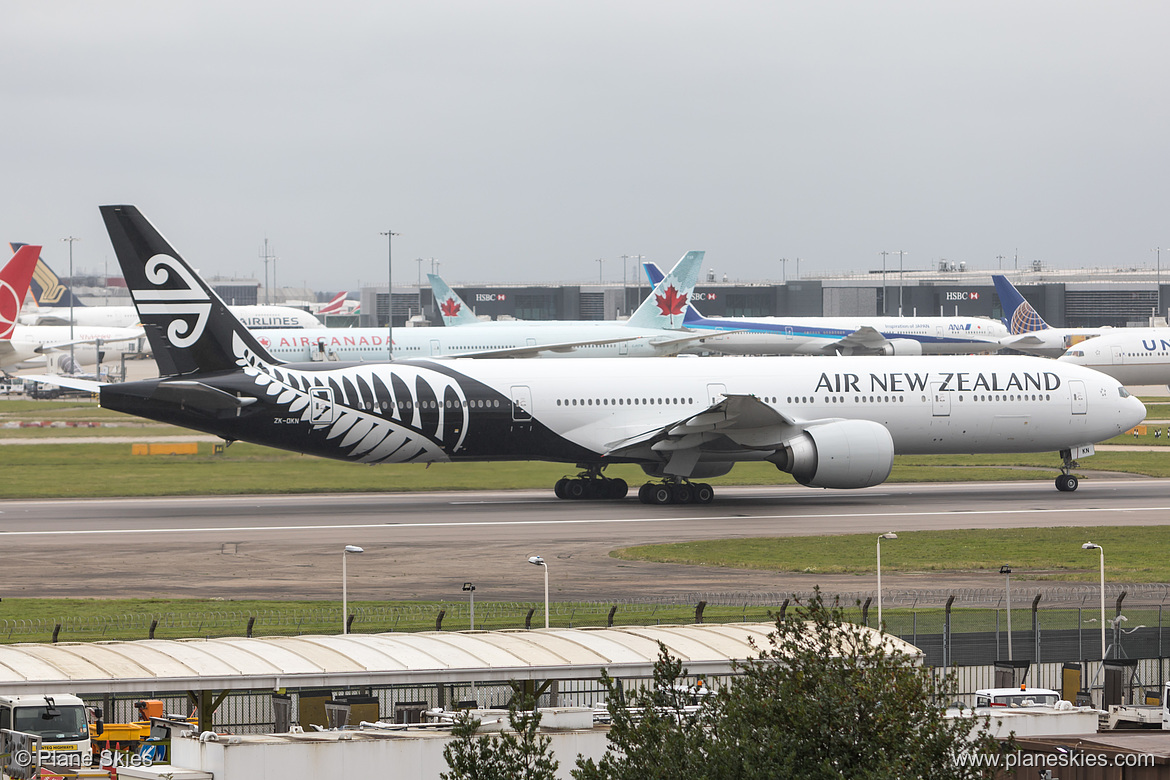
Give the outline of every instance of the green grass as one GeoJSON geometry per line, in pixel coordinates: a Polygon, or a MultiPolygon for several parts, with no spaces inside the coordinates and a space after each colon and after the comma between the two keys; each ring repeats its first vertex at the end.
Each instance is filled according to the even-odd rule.
{"type": "MultiPolygon", "coordinates": [[[[885,572],[997,572],[1003,563],[1013,567],[1013,576],[1037,580],[1096,581],[1099,575],[1098,552],[1081,550],[1081,543],[1091,541],[1102,546],[1106,553],[1106,579],[1116,582],[1170,582],[1170,562],[1162,552],[1170,546],[1170,527],[1047,527],[1019,529],[905,532],[883,543],[882,567],[885,572]]],[[[809,537],[773,537],[701,541],[622,548],[611,553],[613,557],[630,560],[754,569],[783,572],[872,575],[876,566],[876,544],[878,532],[895,529],[877,529],[871,534],[809,537]]]]}
{"type": "MultiPolygon", "coordinates": [[[[139,599],[5,599],[0,608],[0,643],[52,641],[55,629],[58,642],[146,639],[155,620],[155,639],[246,635],[250,618],[254,619],[252,631],[255,636],[338,632],[341,625],[341,604],[336,601],[226,601],[139,599]]],[[[440,602],[349,602],[350,613],[356,616],[351,628],[357,633],[435,630],[439,612],[443,612],[441,630],[465,630],[470,628],[468,604],[464,601],[440,602]]],[[[476,602],[476,629],[523,628],[530,609],[532,626],[543,626],[543,603],[476,602]]],[[[613,625],[673,624],[694,622],[696,605],[620,604],[614,612],[613,625]]],[[[606,626],[612,604],[600,603],[552,602],[549,625],[561,627],[606,626]]],[[[769,606],[708,606],[703,619],[710,622],[769,621],[769,606]]]]}

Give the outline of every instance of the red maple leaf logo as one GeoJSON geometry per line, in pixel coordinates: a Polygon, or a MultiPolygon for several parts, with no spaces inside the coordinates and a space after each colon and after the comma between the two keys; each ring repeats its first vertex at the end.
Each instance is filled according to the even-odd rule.
{"type": "Polygon", "coordinates": [[[655,301],[663,316],[670,316],[682,314],[683,310],[687,303],[687,294],[680,295],[674,286],[672,285],[665,290],[663,295],[655,295],[655,301]]]}
{"type": "Polygon", "coordinates": [[[440,304],[440,309],[443,315],[447,317],[452,317],[457,316],[461,308],[460,304],[452,298],[449,298],[440,304]]]}

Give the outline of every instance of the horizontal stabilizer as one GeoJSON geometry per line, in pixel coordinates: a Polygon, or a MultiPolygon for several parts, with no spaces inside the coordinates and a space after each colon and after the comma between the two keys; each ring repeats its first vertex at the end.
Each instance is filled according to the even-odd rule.
{"type": "Polygon", "coordinates": [[[87,380],[69,377],[64,375],[21,375],[20,379],[26,382],[36,382],[86,392],[99,393],[103,383],[93,380],[87,380]]]}
{"type": "Polygon", "coordinates": [[[152,395],[153,399],[181,404],[186,407],[215,412],[241,408],[258,402],[255,397],[240,397],[197,381],[185,380],[161,381],[152,395]]]}

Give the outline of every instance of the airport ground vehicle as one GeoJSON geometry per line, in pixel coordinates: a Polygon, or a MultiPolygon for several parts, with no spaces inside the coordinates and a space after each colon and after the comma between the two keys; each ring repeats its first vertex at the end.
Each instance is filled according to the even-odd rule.
{"type": "MultiPolygon", "coordinates": [[[[86,705],[79,697],[67,694],[27,695],[0,696],[0,729],[7,729],[39,736],[41,740],[41,763],[64,763],[74,766],[82,766],[91,753],[92,748],[86,705]]],[[[94,731],[100,734],[104,727],[98,710],[94,731]]]]}

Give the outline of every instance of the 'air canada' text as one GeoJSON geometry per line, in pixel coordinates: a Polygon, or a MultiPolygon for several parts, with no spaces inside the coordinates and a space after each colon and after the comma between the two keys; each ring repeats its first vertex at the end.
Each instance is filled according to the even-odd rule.
{"type": "Polygon", "coordinates": [[[851,373],[821,374],[815,390],[836,393],[856,392],[861,393],[925,391],[929,388],[933,392],[983,392],[1035,391],[1050,392],[1060,388],[1061,378],[1053,372],[1020,373],[944,372],[936,373],[871,373],[866,376],[851,373]]]}

